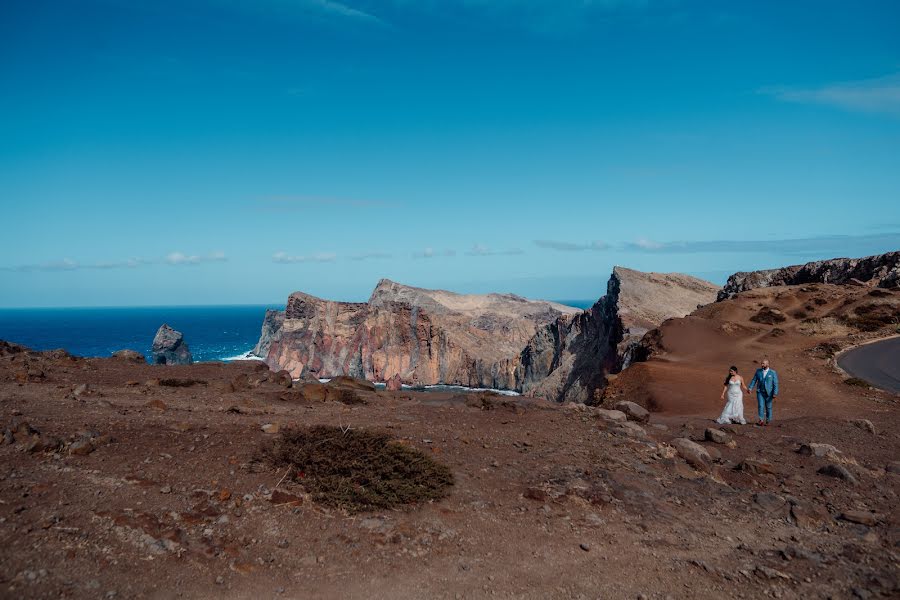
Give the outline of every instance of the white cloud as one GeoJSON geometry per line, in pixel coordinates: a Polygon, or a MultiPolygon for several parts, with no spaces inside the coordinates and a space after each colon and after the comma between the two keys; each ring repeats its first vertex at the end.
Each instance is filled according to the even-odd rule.
{"type": "Polygon", "coordinates": [[[900,72],[891,75],[878,78],[834,83],[812,88],[801,88],[781,87],[765,88],[759,91],[786,102],[823,105],[850,111],[876,113],[900,116],[900,72]]]}
{"type": "Polygon", "coordinates": [[[333,262],[337,259],[337,255],[332,253],[318,253],[307,256],[290,255],[283,251],[279,251],[274,254],[272,258],[273,262],[281,264],[291,264],[315,262],[323,263],[326,262],[333,262]]]}
{"type": "Polygon", "coordinates": [[[488,256],[511,255],[520,255],[525,253],[521,249],[515,248],[503,250],[492,250],[488,247],[480,243],[476,243],[466,254],[469,256],[488,256]]]}
{"type": "Polygon", "coordinates": [[[213,252],[208,255],[187,255],[179,251],[175,251],[167,255],[164,260],[168,265],[197,265],[202,263],[215,262],[224,262],[228,260],[222,251],[213,252]]]}
{"type": "Polygon", "coordinates": [[[539,247],[552,250],[572,252],[581,251],[601,251],[610,249],[610,245],[604,242],[597,240],[587,243],[577,243],[564,241],[546,240],[534,240],[534,244],[539,247]]]}
{"type": "Polygon", "coordinates": [[[360,261],[372,259],[389,259],[393,257],[393,255],[389,253],[379,252],[370,252],[366,253],[363,253],[350,256],[350,259],[356,261],[360,261]]]}
{"type": "Polygon", "coordinates": [[[423,251],[412,254],[414,258],[426,258],[426,259],[438,257],[452,257],[456,256],[456,250],[448,250],[438,251],[430,247],[426,247],[423,251]]]}

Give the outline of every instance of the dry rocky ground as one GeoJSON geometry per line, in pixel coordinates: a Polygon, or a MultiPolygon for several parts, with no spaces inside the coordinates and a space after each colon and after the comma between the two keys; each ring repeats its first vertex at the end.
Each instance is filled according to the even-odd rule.
{"type": "MultiPolygon", "coordinates": [[[[62,353],[28,353],[11,346],[0,347],[0,430],[5,429],[0,458],[0,596],[11,598],[837,598],[898,597],[900,538],[897,396],[844,383],[827,355],[809,350],[830,340],[837,345],[880,332],[834,331],[832,321],[809,323],[829,330],[801,333],[802,318],[771,324],[750,321],[765,305],[784,314],[800,296],[784,288],[749,292],[680,321],[700,323],[692,334],[700,341],[680,349],[665,326],[658,338],[666,349],[618,376],[603,409],[494,395],[373,391],[353,381],[295,385],[253,363],[154,367],[127,359],[74,359],[62,353]],[[291,426],[314,425],[381,431],[449,466],[455,481],[445,498],[395,509],[352,513],[313,502],[299,477],[260,461],[260,447],[291,426]],[[717,360],[711,344],[721,334],[738,348],[734,361],[747,360],[769,347],[787,393],[773,426],[715,426],[721,380],[731,359],[723,347],[717,360]],[[613,405],[632,399],[660,403],[667,387],[675,399],[706,398],[647,415],[638,405],[613,405]],[[781,345],[772,345],[772,329],[781,328],[781,345]]],[[[828,311],[843,305],[845,292],[827,286],[809,296],[827,298],[828,311]]],[[[750,419],[756,402],[745,402],[750,419]]]]}

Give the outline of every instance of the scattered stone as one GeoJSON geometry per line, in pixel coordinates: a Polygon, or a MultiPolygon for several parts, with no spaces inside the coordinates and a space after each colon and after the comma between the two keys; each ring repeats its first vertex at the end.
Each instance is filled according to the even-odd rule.
{"type": "Polygon", "coordinates": [[[870,420],[866,419],[855,419],[851,421],[853,425],[871,434],[876,434],[875,426],[870,420]]]}
{"type": "Polygon", "coordinates": [[[760,565],[755,568],[756,573],[760,575],[769,579],[781,579],[790,580],[790,576],[778,570],[761,565],[760,565]]]}
{"type": "Polygon", "coordinates": [[[281,370],[275,373],[272,377],[275,383],[285,388],[291,388],[293,385],[293,379],[289,371],[285,370],[281,370]]]}
{"type": "Polygon", "coordinates": [[[277,434],[279,431],[279,424],[275,423],[266,423],[261,426],[262,431],[267,434],[277,434]]]}
{"type": "Polygon", "coordinates": [[[772,464],[765,460],[759,459],[747,458],[737,465],[736,469],[752,475],[771,474],[776,474],[776,469],[772,464]]]}
{"type": "Polygon", "coordinates": [[[172,492],[172,490],[171,486],[167,485],[165,486],[164,486],[160,489],[160,493],[164,494],[168,494],[172,492]]]}
{"type": "Polygon", "coordinates": [[[69,454],[79,456],[84,456],[93,452],[95,448],[92,440],[88,439],[78,439],[69,446],[69,454]]]}
{"type": "Polygon", "coordinates": [[[620,435],[624,435],[628,437],[641,438],[646,437],[646,431],[641,426],[629,421],[618,422],[613,432],[620,435]]]}
{"type": "Polygon", "coordinates": [[[819,443],[805,443],[807,444],[802,444],[798,451],[799,454],[806,456],[813,456],[821,458],[827,458],[833,460],[842,460],[842,452],[832,445],[819,443]]]}
{"type": "Polygon", "coordinates": [[[896,474],[900,474],[900,461],[893,461],[885,467],[886,472],[896,474]]]}
{"type": "Polygon", "coordinates": [[[850,510],[842,513],[839,518],[846,521],[872,527],[876,525],[881,520],[881,516],[872,512],[856,510],[850,510]]]}
{"type": "Polygon", "coordinates": [[[714,462],[721,462],[723,458],[721,451],[717,447],[713,446],[704,446],[704,448],[709,454],[711,458],[714,462]]]}
{"type": "Polygon", "coordinates": [[[821,467],[818,471],[818,473],[828,476],[840,479],[854,485],[857,483],[857,479],[847,468],[842,465],[832,463],[821,467]]]}
{"type": "Polygon", "coordinates": [[[805,529],[815,529],[830,520],[831,516],[825,508],[816,504],[805,502],[794,502],[791,507],[790,514],[796,526],[805,529]]]}
{"type": "Polygon", "coordinates": [[[192,355],[187,345],[183,339],[183,334],[173,329],[166,324],[163,324],[156,333],[152,345],[152,363],[158,365],[180,365],[193,363],[192,355]]]}
{"type": "Polygon", "coordinates": [[[702,471],[709,471],[711,458],[707,450],[701,445],[686,438],[677,438],[670,443],[677,451],[680,456],[689,464],[695,468],[702,471]]]}
{"type": "Polygon", "coordinates": [[[73,388],[72,395],[76,398],[83,396],[92,394],[92,390],[87,383],[81,383],[73,388]]]}
{"type": "Polygon", "coordinates": [[[645,423],[649,421],[650,417],[650,413],[643,407],[631,401],[620,401],[615,404],[614,408],[619,411],[625,414],[629,420],[645,423]]]}
{"type": "Polygon", "coordinates": [[[786,506],[786,499],[779,495],[767,492],[758,492],[753,495],[753,501],[767,512],[775,512],[786,506]]]}
{"type": "Polygon", "coordinates": [[[727,444],[732,441],[732,438],[725,432],[715,428],[706,428],[704,436],[707,441],[713,442],[719,444],[727,444]]]}
{"type": "Polygon", "coordinates": [[[605,420],[613,422],[622,422],[627,421],[628,417],[624,412],[617,410],[611,410],[598,408],[593,412],[599,417],[605,420]]]}
{"type": "Polygon", "coordinates": [[[591,548],[589,544],[587,543],[580,543],[579,545],[580,549],[586,552],[589,552],[591,548]]]}

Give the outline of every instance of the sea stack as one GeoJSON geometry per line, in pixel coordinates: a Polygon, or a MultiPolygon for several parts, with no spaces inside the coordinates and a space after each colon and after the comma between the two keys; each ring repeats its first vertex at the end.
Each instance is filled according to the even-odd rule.
{"type": "Polygon", "coordinates": [[[163,324],[156,333],[152,346],[152,359],[153,364],[162,365],[184,365],[193,363],[192,355],[187,345],[184,341],[182,333],[173,329],[166,324],[163,324]]]}

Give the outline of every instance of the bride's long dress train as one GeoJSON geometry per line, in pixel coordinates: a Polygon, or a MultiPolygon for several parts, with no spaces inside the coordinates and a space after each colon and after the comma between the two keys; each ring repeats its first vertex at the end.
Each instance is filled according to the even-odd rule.
{"type": "Polygon", "coordinates": [[[717,420],[717,423],[722,424],[735,423],[746,424],[743,412],[743,397],[740,381],[729,381],[726,397],[727,403],[721,415],[717,420]]]}

